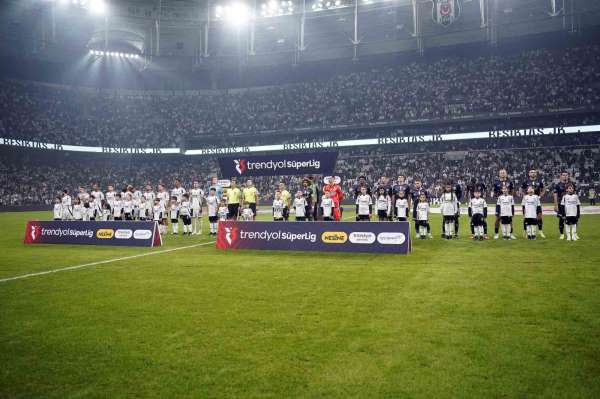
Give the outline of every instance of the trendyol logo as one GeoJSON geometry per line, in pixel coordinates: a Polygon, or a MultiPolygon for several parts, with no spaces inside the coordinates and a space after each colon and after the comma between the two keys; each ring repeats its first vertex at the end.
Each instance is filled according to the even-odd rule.
{"type": "Polygon", "coordinates": [[[32,224],[31,227],[30,236],[32,241],[36,241],[39,237],[41,232],[41,226],[37,224],[32,224]]]}
{"type": "Polygon", "coordinates": [[[241,175],[250,170],[268,170],[274,172],[283,169],[291,169],[298,170],[307,168],[316,171],[320,171],[321,161],[317,159],[311,159],[303,161],[291,160],[282,159],[284,160],[253,161],[249,161],[245,159],[232,159],[235,165],[235,169],[239,175],[241,175]]]}
{"type": "Polygon", "coordinates": [[[234,159],[235,167],[236,171],[241,175],[243,174],[246,169],[247,171],[247,161],[243,159],[234,159]]]}
{"type": "Polygon", "coordinates": [[[238,233],[238,229],[234,227],[225,227],[225,240],[227,241],[228,245],[232,245],[233,242],[236,241],[238,233]]]}

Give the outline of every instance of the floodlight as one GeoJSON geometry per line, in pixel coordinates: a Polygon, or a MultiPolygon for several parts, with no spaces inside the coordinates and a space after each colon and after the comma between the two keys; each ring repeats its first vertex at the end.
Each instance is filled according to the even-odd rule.
{"type": "Polygon", "coordinates": [[[103,15],[106,13],[107,9],[106,4],[104,0],[90,0],[89,3],[89,10],[94,14],[99,15],[103,15]]]}

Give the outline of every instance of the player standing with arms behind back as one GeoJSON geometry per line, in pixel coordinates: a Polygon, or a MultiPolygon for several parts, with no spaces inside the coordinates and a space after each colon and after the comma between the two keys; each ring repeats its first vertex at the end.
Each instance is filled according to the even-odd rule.
{"type": "MultiPolygon", "coordinates": [[[[543,228],[542,210],[541,205],[541,201],[545,193],[545,187],[542,179],[538,177],[538,173],[536,169],[532,169],[528,171],[528,176],[523,183],[521,188],[523,197],[529,194],[528,189],[530,186],[533,190],[533,195],[538,196],[540,203],[539,213],[536,218],[537,222],[537,225],[540,237],[546,238],[542,230],[543,228]]],[[[524,229],[527,229],[524,217],[524,229]]]]}
{"type": "Polygon", "coordinates": [[[522,210],[525,228],[526,230],[528,240],[535,240],[537,235],[538,221],[538,216],[541,212],[541,204],[539,196],[535,194],[533,186],[528,186],[527,190],[527,194],[523,196],[522,201],[522,210]]]}
{"type": "MultiPolygon", "coordinates": [[[[502,194],[498,197],[497,201],[496,210],[496,216],[501,224],[502,230],[502,234],[504,239],[517,239],[512,233],[512,219],[514,215],[514,200],[513,196],[509,193],[509,189],[507,185],[502,187],[502,194]]],[[[497,233],[494,237],[494,239],[498,239],[497,233]]]]}
{"type": "MultiPolygon", "coordinates": [[[[565,218],[564,207],[562,203],[562,199],[566,192],[567,186],[572,183],[569,182],[569,172],[564,171],[559,174],[559,182],[554,185],[553,193],[554,209],[556,213],[559,220],[559,232],[560,234],[559,239],[564,240],[564,230],[565,218]]],[[[575,189],[574,184],[573,187],[575,189]]]]}
{"type": "Polygon", "coordinates": [[[473,193],[474,196],[470,200],[468,209],[468,213],[471,218],[471,224],[473,232],[473,239],[478,240],[485,240],[485,233],[484,224],[487,217],[487,204],[485,200],[481,196],[481,191],[477,187],[473,193]]]}
{"type": "Polygon", "coordinates": [[[579,239],[577,232],[577,225],[580,214],[580,208],[581,204],[578,196],[575,192],[575,188],[573,184],[567,184],[566,192],[561,201],[561,206],[562,204],[566,225],[566,231],[567,241],[571,240],[575,241],[579,239]]]}
{"type": "MultiPolygon", "coordinates": [[[[498,198],[502,195],[510,195],[512,199],[512,195],[514,187],[513,182],[508,178],[508,174],[505,168],[499,169],[499,177],[494,184],[492,193],[494,197],[498,198]],[[507,190],[506,194],[504,194],[504,188],[508,189],[507,190]]],[[[498,233],[501,220],[500,214],[496,213],[495,230],[494,239],[498,239],[498,233]]],[[[513,233],[512,220],[512,215],[510,221],[510,239],[516,239],[513,233]]],[[[514,204],[514,198],[513,200],[513,206],[514,204]]]]}
{"type": "Polygon", "coordinates": [[[202,235],[202,206],[204,194],[203,190],[201,188],[198,180],[193,180],[193,186],[189,193],[190,194],[191,212],[192,226],[190,234],[197,235],[202,235]]]}

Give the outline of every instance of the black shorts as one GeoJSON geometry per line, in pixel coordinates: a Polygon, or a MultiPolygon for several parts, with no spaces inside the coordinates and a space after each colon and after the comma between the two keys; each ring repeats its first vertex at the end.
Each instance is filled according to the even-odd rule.
{"type": "Polygon", "coordinates": [[[55,218],[52,220],[56,221],[60,221],[63,219],[59,218],[55,218]]]}
{"type": "Polygon", "coordinates": [[[484,219],[482,214],[478,213],[479,214],[474,214],[471,219],[471,222],[473,226],[483,226],[484,224],[484,219]]]}
{"type": "Polygon", "coordinates": [[[229,218],[232,219],[237,219],[239,212],[239,204],[228,204],[228,210],[229,218]]]}
{"type": "Polygon", "coordinates": [[[253,213],[253,215],[256,215],[257,213],[257,207],[256,203],[249,203],[249,209],[251,209],[253,213]]]}
{"type": "Polygon", "coordinates": [[[323,221],[333,221],[333,218],[331,217],[323,217],[323,221]]]}
{"type": "Polygon", "coordinates": [[[275,218],[272,220],[277,221],[284,221],[283,217],[281,218],[275,218]]]}
{"type": "Polygon", "coordinates": [[[218,221],[218,216],[209,216],[208,219],[210,223],[217,223],[218,221]]]}
{"type": "Polygon", "coordinates": [[[565,218],[565,221],[567,225],[576,225],[578,221],[578,218],[575,216],[569,216],[565,218]]]}
{"type": "Polygon", "coordinates": [[[537,218],[525,218],[524,221],[526,226],[533,225],[537,226],[538,225],[538,221],[537,218]]]}
{"type": "Polygon", "coordinates": [[[171,219],[171,223],[178,223],[178,219],[171,219]]]}
{"type": "Polygon", "coordinates": [[[502,224],[511,224],[512,222],[512,216],[500,216],[501,225],[502,224]]]}
{"type": "Polygon", "coordinates": [[[386,218],[388,217],[387,212],[386,210],[377,210],[378,217],[381,218],[386,218]]]}
{"type": "Polygon", "coordinates": [[[182,215],[184,216],[181,216],[182,221],[184,225],[190,225],[191,223],[191,217],[187,215],[182,215]]]}
{"type": "Polygon", "coordinates": [[[407,218],[405,217],[397,217],[397,221],[407,221],[407,218]]]}
{"type": "Polygon", "coordinates": [[[370,215],[358,215],[358,220],[361,221],[369,221],[370,219],[370,215]]]}
{"type": "Polygon", "coordinates": [[[443,215],[443,217],[444,223],[448,223],[456,221],[455,220],[455,215],[443,215]]]}
{"type": "Polygon", "coordinates": [[[117,216],[113,217],[113,220],[120,220],[118,221],[122,220],[122,217],[115,217],[117,216]]]}
{"type": "Polygon", "coordinates": [[[306,217],[302,216],[296,216],[296,221],[306,221],[306,217]]]}
{"type": "Polygon", "coordinates": [[[286,207],[284,207],[282,212],[283,216],[283,217],[286,221],[289,217],[289,209],[286,207]]]}
{"type": "Polygon", "coordinates": [[[132,215],[129,213],[125,213],[125,220],[132,220],[132,215]]]}
{"type": "Polygon", "coordinates": [[[416,223],[416,226],[421,227],[427,227],[428,225],[428,221],[426,220],[418,220],[414,223],[416,223]]]}

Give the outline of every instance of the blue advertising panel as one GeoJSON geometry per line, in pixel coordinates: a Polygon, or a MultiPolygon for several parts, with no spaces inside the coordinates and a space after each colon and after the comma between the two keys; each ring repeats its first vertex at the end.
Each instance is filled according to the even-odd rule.
{"type": "Polygon", "coordinates": [[[411,251],[410,232],[410,224],[406,222],[301,222],[224,221],[219,222],[216,246],[219,249],[254,249],[277,250],[361,252],[407,254],[411,251]]]}
{"type": "Polygon", "coordinates": [[[151,247],[158,246],[162,244],[157,222],[151,221],[28,221],[26,228],[24,243],[29,244],[73,244],[96,245],[131,246],[151,247]]]}
{"type": "Polygon", "coordinates": [[[251,156],[223,157],[218,159],[222,176],[259,176],[290,175],[331,174],[334,170],[338,154],[337,152],[319,152],[315,153],[299,153],[277,154],[257,156],[251,156]]]}

